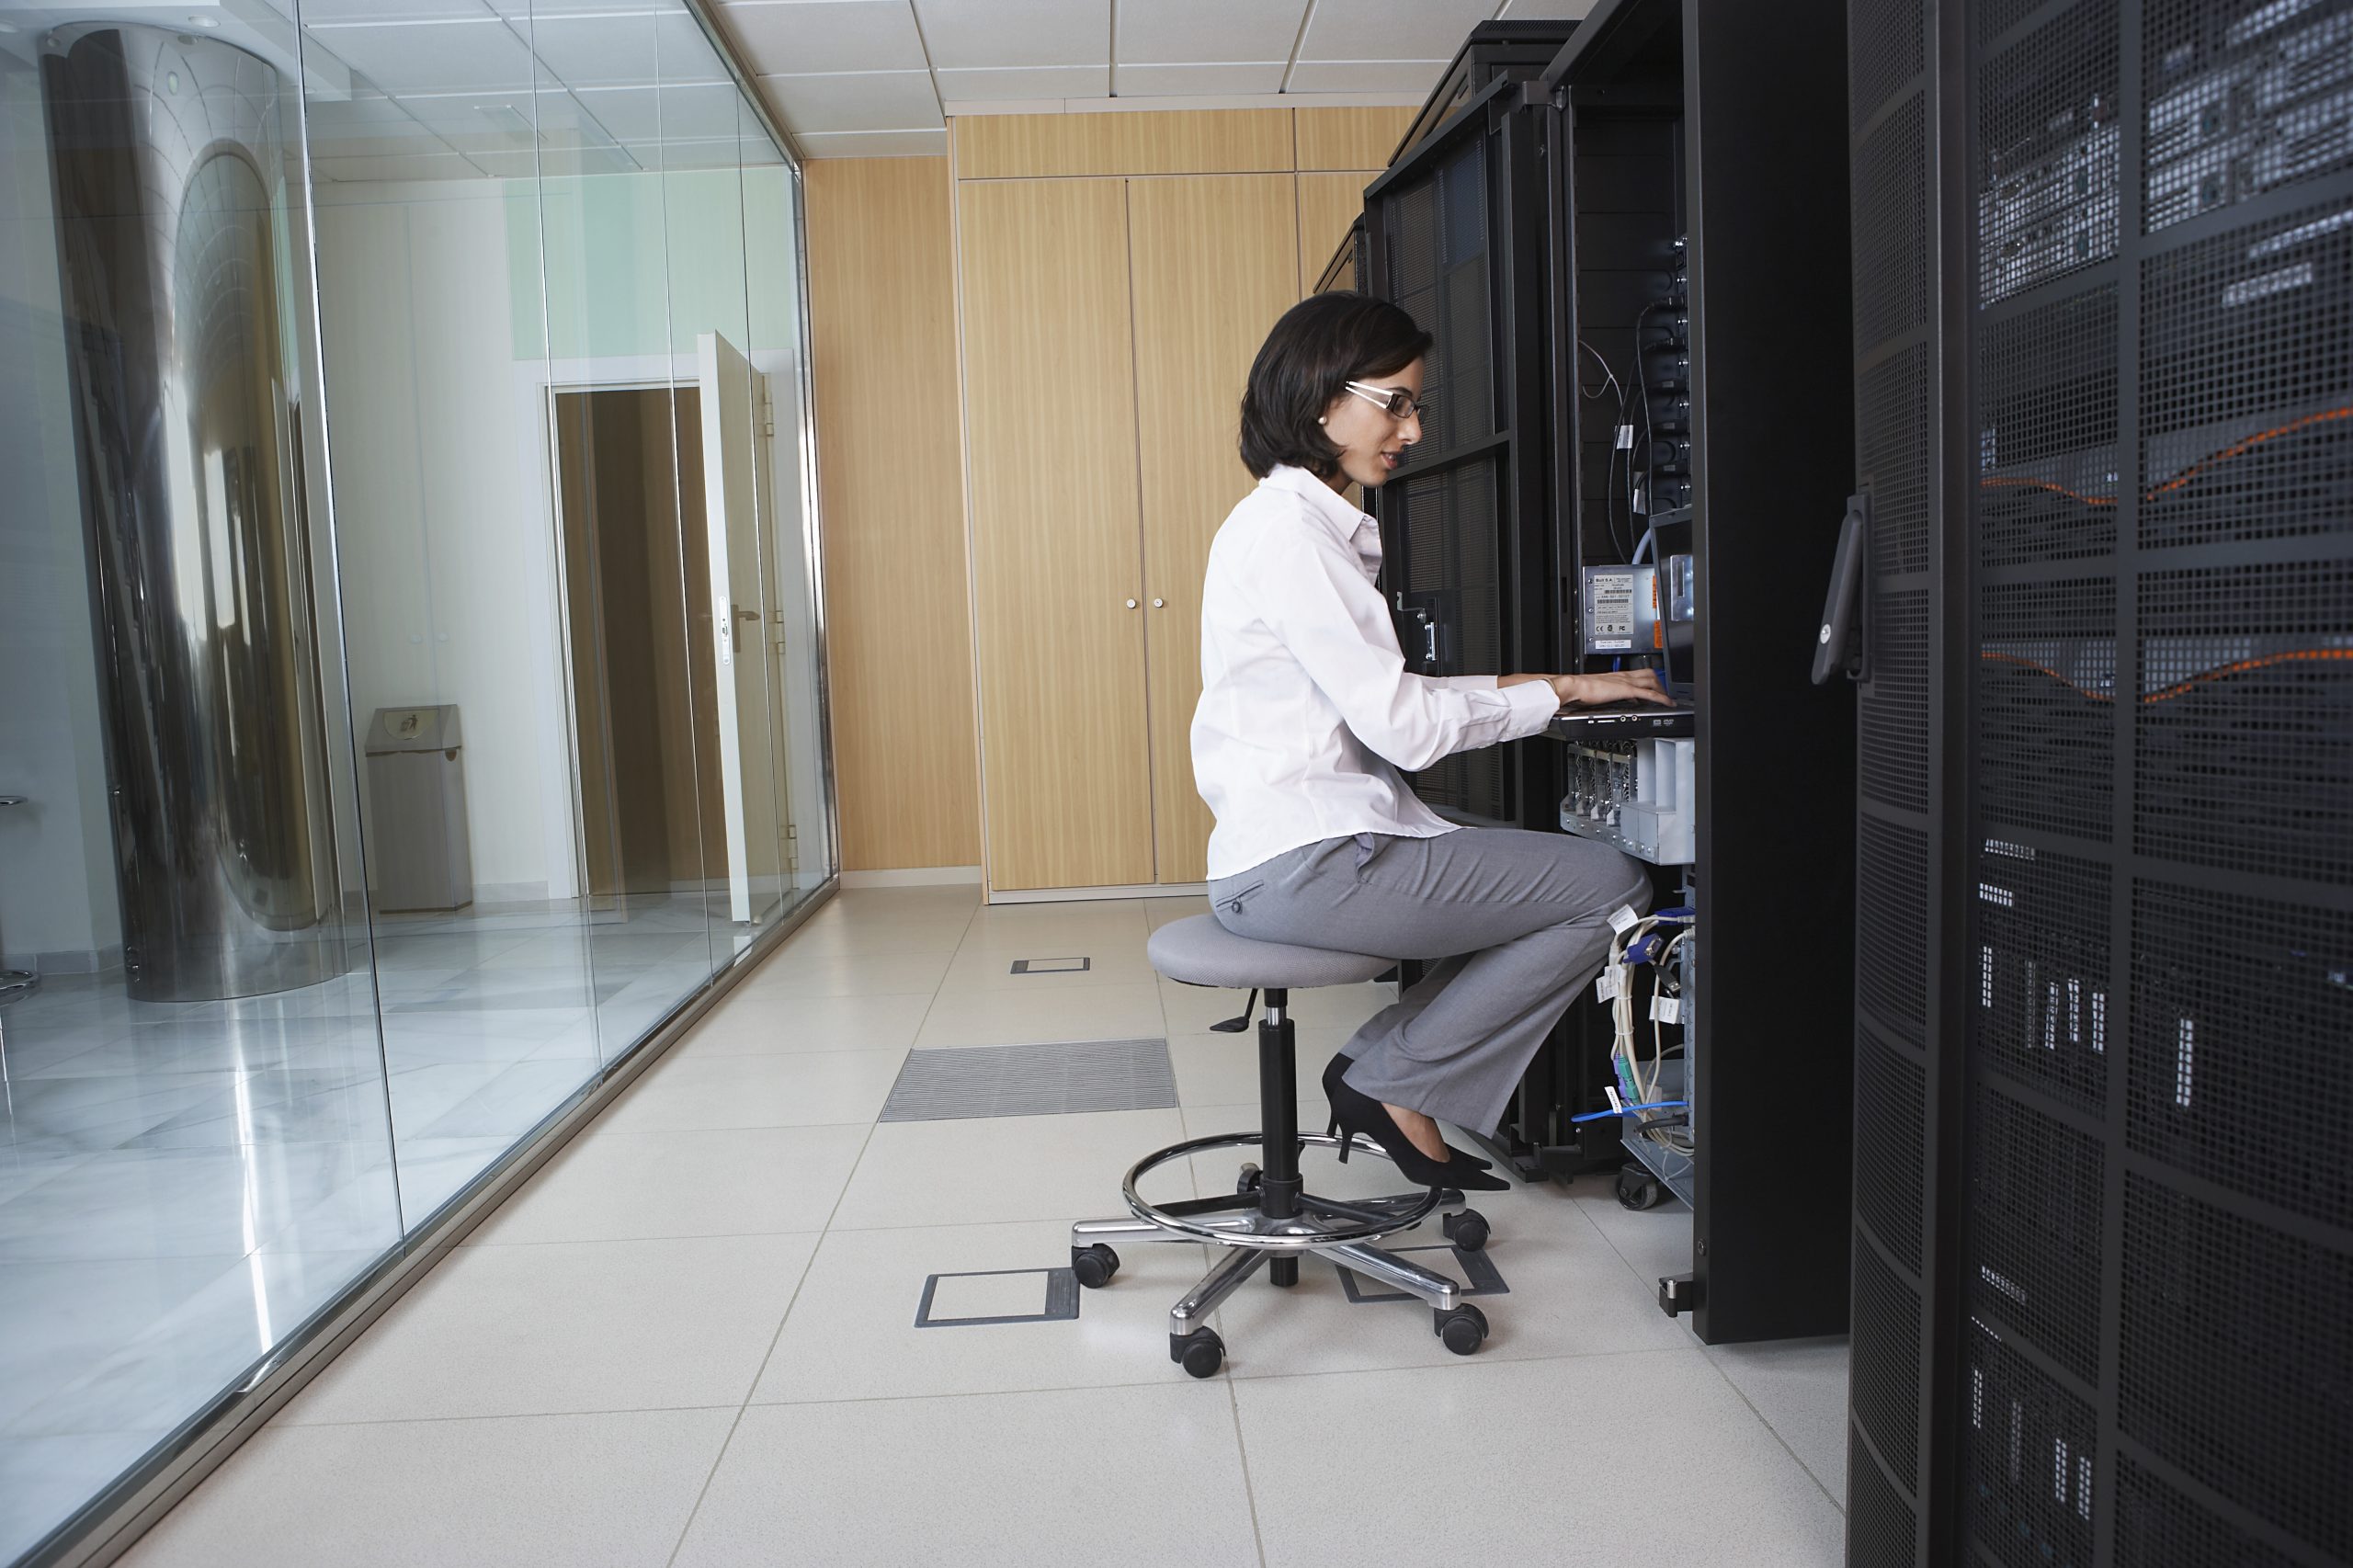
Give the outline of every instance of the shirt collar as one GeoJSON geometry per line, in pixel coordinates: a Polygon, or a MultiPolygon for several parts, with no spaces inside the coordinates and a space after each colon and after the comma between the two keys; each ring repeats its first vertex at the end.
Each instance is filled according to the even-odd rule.
{"type": "Polygon", "coordinates": [[[1307,499],[1315,514],[1336,530],[1342,538],[1357,544],[1361,554],[1368,551],[1377,562],[1380,551],[1378,524],[1375,518],[1353,506],[1319,477],[1302,468],[1291,465],[1279,465],[1261,482],[1262,485],[1290,491],[1307,499]],[[1358,537],[1369,533],[1369,540],[1358,537]]]}

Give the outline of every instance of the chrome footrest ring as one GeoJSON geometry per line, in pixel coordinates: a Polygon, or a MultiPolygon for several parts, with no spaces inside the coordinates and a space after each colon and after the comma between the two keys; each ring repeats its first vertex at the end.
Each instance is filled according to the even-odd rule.
{"type": "MultiPolygon", "coordinates": [[[[1221,1245],[1290,1254],[1309,1253],[1319,1247],[1375,1241],[1419,1224],[1440,1207],[1445,1189],[1430,1188],[1415,1198],[1405,1195],[1386,1199],[1356,1200],[1358,1206],[1398,1204],[1396,1214],[1381,1222],[1320,1228],[1305,1214],[1274,1222],[1286,1227],[1278,1233],[1239,1232],[1200,1223],[1188,1217],[1169,1214],[1141,1199],[1137,1187],[1145,1174],[1175,1160],[1214,1149],[1262,1145],[1262,1133],[1252,1131],[1212,1135],[1183,1142],[1148,1153],[1126,1173],[1121,1196],[1137,1220],[1181,1235],[1221,1245]]],[[[1301,1133],[1298,1141],[1303,1145],[1340,1148],[1345,1139],[1323,1133],[1301,1133]]],[[[1355,1139],[1350,1152],[1388,1159],[1387,1153],[1367,1139],[1355,1139]]]]}

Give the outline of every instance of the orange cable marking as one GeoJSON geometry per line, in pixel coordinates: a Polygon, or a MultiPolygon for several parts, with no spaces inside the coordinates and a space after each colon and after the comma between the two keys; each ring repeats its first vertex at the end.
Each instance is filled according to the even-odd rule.
{"type": "MultiPolygon", "coordinates": [[[[2297,662],[2353,661],[2353,648],[2296,650],[2246,659],[2208,671],[2138,699],[2143,704],[2152,704],[2187,694],[2200,686],[2265,667],[2297,662]]],[[[2040,673],[2093,701],[2115,701],[2113,694],[2093,690],[2081,686],[2048,665],[2015,655],[1984,649],[1980,653],[1981,661],[2004,664],[2040,673]]]]}
{"type": "MultiPolygon", "coordinates": [[[[2263,445],[2316,425],[2353,418],[2353,406],[2342,406],[2301,416],[2284,425],[2252,435],[2205,458],[2146,493],[2142,499],[2152,502],[2171,491],[2186,487],[2211,468],[2250,452],[2263,445]]],[[[1993,476],[1980,480],[1981,488],[2024,487],[2046,491],[2090,506],[2112,506],[2118,505],[2117,497],[2086,494],[2050,481],[2017,476],[1993,476]]]]}

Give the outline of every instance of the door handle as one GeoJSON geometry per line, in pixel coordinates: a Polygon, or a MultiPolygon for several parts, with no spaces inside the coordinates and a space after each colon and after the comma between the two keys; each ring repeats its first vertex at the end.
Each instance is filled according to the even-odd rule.
{"type": "Polygon", "coordinates": [[[1136,609],[1139,606],[1139,602],[1136,598],[1131,597],[1125,600],[1125,608],[1131,610],[1136,609]]]}
{"type": "Polygon", "coordinates": [[[1164,598],[1155,597],[1152,601],[1153,608],[1165,608],[1165,602],[1164,598]]]}
{"type": "Polygon", "coordinates": [[[1869,500],[1867,494],[1851,495],[1838,535],[1828,592],[1820,624],[1811,677],[1813,685],[1825,685],[1836,675],[1844,673],[1849,680],[1859,681],[1869,677],[1862,627],[1867,604],[1863,587],[1868,544],[1869,500]]]}

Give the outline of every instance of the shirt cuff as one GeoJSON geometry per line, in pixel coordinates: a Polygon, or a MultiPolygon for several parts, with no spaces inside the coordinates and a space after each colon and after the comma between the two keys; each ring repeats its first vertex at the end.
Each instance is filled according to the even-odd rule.
{"type": "Polygon", "coordinates": [[[1518,739],[1541,733],[1561,709],[1561,703],[1549,681],[1535,680],[1502,688],[1500,692],[1511,708],[1506,738],[1518,739]]]}
{"type": "Polygon", "coordinates": [[[1432,684],[1441,688],[1466,691],[1492,691],[1498,687],[1500,676],[1491,675],[1470,675],[1452,676],[1432,677],[1432,684]]]}

